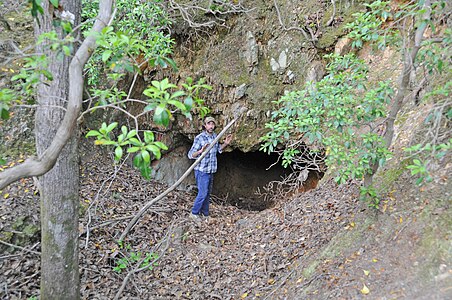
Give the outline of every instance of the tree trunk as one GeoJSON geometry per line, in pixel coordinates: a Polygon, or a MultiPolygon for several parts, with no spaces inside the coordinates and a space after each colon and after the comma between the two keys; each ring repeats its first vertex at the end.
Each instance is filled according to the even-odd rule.
{"type": "MultiPolygon", "coordinates": [[[[41,299],[80,299],[78,260],[78,222],[79,188],[78,145],[78,134],[75,132],[64,147],[54,167],[44,175],[40,177],[41,217],[41,299]]],[[[42,84],[38,87],[36,119],[35,128],[37,153],[40,157],[51,143],[64,116],[69,92],[69,81],[68,76],[70,57],[57,58],[55,52],[45,49],[45,45],[37,45],[37,51],[46,55],[49,63],[48,68],[54,78],[48,85],[42,84]]],[[[35,34],[37,35],[53,30],[54,8],[48,1],[42,1],[44,12],[39,18],[39,23],[35,27],[35,34]]],[[[60,0],[60,8],[71,13],[76,17],[73,27],[80,23],[81,0],[60,0]]],[[[61,29],[57,28],[57,32],[62,37],[61,29]]]]}
{"type": "MultiPolygon", "coordinates": [[[[413,70],[417,55],[421,47],[421,44],[424,38],[423,36],[427,28],[427,22],[424,22],[417,27],[408,44],[407,48],[403,49],[403,65],[401,74],[400,74],[398,86],[394,101],[391,107],[386,123],[386,131],[384,136],[384,140],[388,149],[392,144],[395,129],[394,127],[397,116],[402,107],[409,92],[411,70],[413,70]]],[[[379,166],[377,162],[372,165],[372,173],[364,175],[364,186],[367,187],[371,186],[373,181],[373,176],[377,171],[379,166]]],[[[425,10],[422,16],[422,20],[430,20],[431,16],[431,0],[426,0],[423,6],[425,10]]]]}

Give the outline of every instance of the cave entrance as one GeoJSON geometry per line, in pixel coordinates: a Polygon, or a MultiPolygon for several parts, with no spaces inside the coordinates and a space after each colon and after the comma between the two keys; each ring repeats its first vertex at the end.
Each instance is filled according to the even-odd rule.
{"type": "Polygon", "coordinates": [[[278,154],[268,154],[259,151],[245,153],[235,149],[234,151],[221,154],[217,156],[218,160],[218,169],[214,178],[213,195],[220,197],[227,203],[242,208],[250,210],[262,211],[273,204],[265,201],[264,197],[257,194],[257,190],[262,190],[270,181],[279,181],[290,173],[292,170],[282,167],[280,163],[275,163],[278,159],[278,154]]]}
{"type": "MultiPolygon", "coordinates": [[[[275,181],[280,183],[273,185],[273,191],[283,191],[282,197],[286,197],[315,188],[323,173],[312,170],[308,172],[307,178],[299,176],[300,172],[295,173],[289,168],[283,168],[278,160],[278,154],[268,154],[260,151],[244,153],[238,149],[231,152],[227,152],[217,155],[218,163],[217,173],[215,174],[212,194],[213,200],[224,204],[233,205],[245,209],[257,211],[261,211],[271,207],[274,203],[267,199],[263,193],[270,182],[275,181]],[[287,177],[291,178],[292,183],[288,184],[287,177]]],[[[194,161],[188,159],[187,154],[191,145],[187,143],[174,149],[159,160],[153,162],[153,179],[171,185],[177,181],[191,165],[194,161]]],[[[192,187],[196,187],[194,176],[189,176],[178,186],[183,190],[191,190],[192,187]]]]}

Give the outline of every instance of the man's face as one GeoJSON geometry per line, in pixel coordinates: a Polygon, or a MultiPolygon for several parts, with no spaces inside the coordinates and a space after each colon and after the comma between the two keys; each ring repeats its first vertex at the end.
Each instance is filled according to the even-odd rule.
{"type": "Polygon", "coordinates": [[[209,122],[205,124],[205,129],[209,134],[213,133],[213,132],[215,128],[215,123],[212,121],[209,122]]]}

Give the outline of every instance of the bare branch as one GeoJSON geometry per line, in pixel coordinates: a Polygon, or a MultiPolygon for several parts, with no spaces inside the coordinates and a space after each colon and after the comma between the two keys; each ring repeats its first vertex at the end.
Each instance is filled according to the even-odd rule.
{"type": "Polygon", "coordinates": [[[335,0],[331,0],[333,7],[333,12],[331,16],[331,17],[326,24],[326,26],[330,26],[333,22],[335,17],[336,11],[336,9],[335,0]]]}
{"type": "Polygon", "coordinates": [[[0,243],[7,246],[14,248],[19,249],[26,252],[31,253],[38,255],[42,254],[36,251],[30,250],[26,248],[16,245],[5,242],[1,240],[0,239],[0,243]]]}
{"type": "Polygon", "coordinates": [[[302,33],[306,40],[313,43],[318,40],[317,39],[312,32],[313,31],[310,32],[311,36],[310,38],[307,33],[303,28],[297,27],[289,27],[289,28],[285,26],[282,20],[279,8],[276,2],[276,0],[274,0],[274,6],[277,12],[278,20],[284,31],[293,31],[291,30],[299,31],[302,33]]]}
{"type": "Polygon", "coordinates": [[[225,2],[221,4],[221,9],[212,9],[212,7],[209,3],[209,7],[203,7],[198,4],[197,1],[193,1],[186,4],[179,3],[174,0],[169,0],[168,2],[169,8],[178,13],[182,18],[188,25],[188,27],[196,29],[211,28],[217,25],[227,27],[225,24],[226,19],[220,16],[232,15],[230,14],[248,13],[255,9],[248,9],[244,8],[241,4],[236,4],[225,2]],[[205,21],[196,21],[198,15],[208,16],[209,20],[205,21]]]}

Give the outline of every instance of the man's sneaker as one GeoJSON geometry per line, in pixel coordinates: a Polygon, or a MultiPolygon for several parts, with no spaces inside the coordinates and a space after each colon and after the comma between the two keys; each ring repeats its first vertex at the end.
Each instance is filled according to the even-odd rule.
{"type": "Polygon", "coordinates": [[[194,221],[198,223],[202,221],[200,216],[192,213],[189,215],[190,219],[192,219],[194,221]]]}

